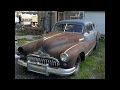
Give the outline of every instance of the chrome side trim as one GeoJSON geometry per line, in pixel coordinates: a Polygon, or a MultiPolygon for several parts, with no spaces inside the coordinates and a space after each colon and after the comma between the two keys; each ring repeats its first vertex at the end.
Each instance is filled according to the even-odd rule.
{"type": "Polygon", "coordinates": [[[45,38],[47,37],[43,37],[43,39],[44,41],[51,38],[59,35],[63,33],[59,33],[57,34],[56,34],[52,36],[45,38]]]}
{"type": "Polygon", "coordinates": [[[84,43],[82,42],[80,43],[78,43],[74,45],[67,49],[64,53],[68,52],[69,50],[78,45],[84,43]]]}
{"type": "Polygon", "coordinates": [[[79,41],[81,42],[85,39],[83,38],[79,39],[79,41]]]}
{"type": "Polygon", "coordinates": [[[84,55],[87,56],[95,46],[95,43],[92,48],[84,55]]]}

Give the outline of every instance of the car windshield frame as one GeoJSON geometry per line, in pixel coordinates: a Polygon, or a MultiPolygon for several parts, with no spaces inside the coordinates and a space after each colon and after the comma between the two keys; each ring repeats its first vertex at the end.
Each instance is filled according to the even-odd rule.
{"type": "Polygon", "coordinates": [[[81,33],[83,33],[83,25],[78,24],[80,25],[76,24],[70,24],[66,23],[62,24],[58,23],[54,25],[51,32],[60,32],[58,31],[68,32],[81,33]],[[78,26],[79,26],[81,27],[78,27],[82,29],[78,31],[74,31],[77,30],[78,26]]]}

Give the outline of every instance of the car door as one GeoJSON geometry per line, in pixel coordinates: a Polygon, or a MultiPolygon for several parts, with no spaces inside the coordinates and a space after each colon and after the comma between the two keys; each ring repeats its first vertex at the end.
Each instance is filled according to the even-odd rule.
{"type": "Polygon", "coordinates": [[[89,52],[94,45],[95,43],[96,38],[95,40],[95,36],[96,30],[95,32],[94,24],[92,23],[90,23],[86,25],[84,29],[84,33],[83,36],[84,34],[84,39],[86,43],[86,52],[89,52]]]}
{"type": "Polygon", "coordinates": [[[85,26],[84,34],[85,38],[85,41],[89,41],[97,39],[95,38],[96,32],[96,31],[93,23],[89,23],[89,24],[85,26]]]}
{"type": "Polygon", "coordinates": [[[90,32],[91,38],[90,36],[91,39],[90,40],[96,41],[96,36],[97,30],[96,32],[94,23],[91,23],[90,26],[91,27],[90,32]]]}

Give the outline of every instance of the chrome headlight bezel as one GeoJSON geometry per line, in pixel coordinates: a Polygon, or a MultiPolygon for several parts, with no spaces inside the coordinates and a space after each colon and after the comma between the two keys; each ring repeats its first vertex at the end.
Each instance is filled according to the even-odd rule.
{"type": "Polygon", "coordinates": [[[66,62],[68,61],[68,57],[69,57],[67,53],[62,53],[60,56],[61,61],[66,62]]]}

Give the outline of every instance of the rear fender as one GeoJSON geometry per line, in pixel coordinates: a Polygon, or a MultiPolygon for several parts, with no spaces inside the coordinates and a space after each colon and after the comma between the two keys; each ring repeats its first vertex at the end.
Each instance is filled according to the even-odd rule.
{"type": "Polygon", "coordinates": [[[97,31],[96,40],[97,41],[99,41],[100,37],[100,33],[98,32],[97,31]]]}

